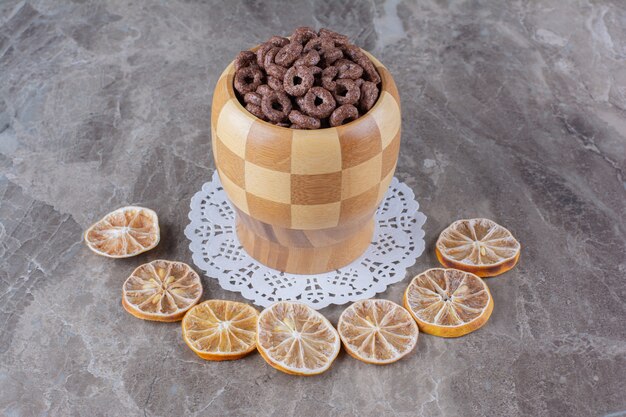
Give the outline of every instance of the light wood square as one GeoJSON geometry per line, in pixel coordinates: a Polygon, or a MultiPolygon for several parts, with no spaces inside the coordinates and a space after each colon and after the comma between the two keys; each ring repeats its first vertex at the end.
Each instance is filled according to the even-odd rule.
{"type": "Polygon", "coordinates": [[[222,73],[216,85],[213,93],[211,117],[211,122],[212,130],[216,130],[218,118],[225,103],[233,99],[228,90],[228,86],[233,84],[233,75],[230,75],[228,68],[222,73]]]}
{"type": "Polygon", "coordinates": [[[394,175],[396,165],[394,165],[390,172],[389,172],[385,178],[383,178],[381,182],[379,187],[378,198],[378,203],[380,203],[385,196],[387,192],[394,175]]]}
{"type": "Polygon", "coordinates": [[[227,147],[234,153],[245,160],[245,152],[247,137],[249,131],[254,121],[253,116],[237,107],[234,100],[230,100],[223,107],[218,118],[216,131],[218,136],[227,147]]]}
{"type": "Polygon", "coordinates": [[[246,161],[245,164],[245,188],[247,192],[270,201],[289,204],[291,201],[291,175],[288,173],[276,171],[261,167],[246,161]]]}
{"type": "Polygon", "coordinates": [[[354,167],[349,168],[343,171],[342,180],[342,199],[346,199],[362,193],[368,190],[375,185],[379,184],[380,180],[382,165],[382,154],[378,154],[378,155],[363,163],[354,167]]]}
{"type": "Polygon", "coordinates": [[[248,134],[245,159],[257,165],[270,169],[289,173],[291,170],[291,163],[292,133],[295,129],[278,129],[274,126],[260,121],[255,121],[251,127],[248,134]]]}
{"type": "Polygon", "coordinates": [[[223,171],[218,168],[218,172],[220,176],[220,181],[230,200],[235,206],[245,213],[249,214],[248,207],[245,190],[240,187],[228,178],[228,176],[223,173],[223,171]]]}
{"type": "Polygon", "coordinates": [[[297,174],[322,174],[336,172],[342,169],[341,149],[337,131],[334,129],[323,129],[323,131],[309,130],[296,130],[293,131],[291,161],[291,172],[297,174]]]}
{"type": "Polygon", "coordinates": [[[305,230],[329,228],[337,226],[339,220],[341,208],[341,202],[337,202],[335,203],[312,205],[291,205],[291,214],[292,228],[305,230]]]}
{"type": "Polygon", "coordinates": [[[391,94],[386,92],[382,92],[377,110],[370,113],[375,119],[379,129],[382,141],[382,149],[386,148],[399,131],[401,123],[401,114],[399,106],[391,94]]]}

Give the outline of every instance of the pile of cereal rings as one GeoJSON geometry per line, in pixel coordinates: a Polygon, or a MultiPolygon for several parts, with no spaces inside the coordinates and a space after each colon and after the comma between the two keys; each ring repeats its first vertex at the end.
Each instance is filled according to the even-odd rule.
{"type": "Polygon", "coordinates": [[[255,51],[240,51],[234,62],[235,70],[234,87],[242,104],[254,116],[278,126],[297,129],[315,129],[340,126],[356,119],[371,109],[378,99],[381,79],[373,63],[359,48],[349,42],[348,37],[327,29],[320,29],[318,33],[309,27],[298,27],[289,38],[273,36],[255,51]]]}

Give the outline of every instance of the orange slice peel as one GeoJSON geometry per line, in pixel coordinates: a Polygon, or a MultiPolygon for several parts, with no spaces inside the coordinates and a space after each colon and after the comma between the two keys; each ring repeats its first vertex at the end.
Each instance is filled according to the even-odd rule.
{"type": "Polygon", "coordinates": [[[441,233],[436,243],[436,255],[440,263],[445,267],[458,269],[472,273],[481,277],[490,277],[499,275],[513,268],[519,260],[521,245],[513,236],[509,230],[491,220],[483,218],[456,220],[441,233]]]}
{"type": "Polygon", "coordinates": [[[459,337],[474,331],[483,326],[488,320],[493,310],[494,305],[492,296],[485,282],[476,275],[463,271],[452,269],[432,268],[414,277],[404,293],[404,306],[414,318],[422,332],[443,337],[459,337]]]}
{"type": "Polygon", "coordinates": [[[269,365],[285,373],[296,375],[310,376],[322,373],[329,369],[339,352],[340,348],[340,339],[338,333],[329,321],[322,315],[313,309],[301,303],[283,301],[274,304],[264,310],[260,314],[257,327],[257,348],[259,352],[269,365]]]}
{"type": "Polygon", "coordinates": [[[206,360],[218,361],[239,359],[253,352],[256,348],[256,329],[259,312],[249,304],[224,300],[207,300],[191,308],[184,317],[182,323],[183,338],[186,344],[200,357],[206,360]]]}
{"type": "Polygon", "coordinates": [[[90,250],[102,256],[113,258],[125,258],[134,256],[152,249],[160,242],[160,232],[157,215],[154,211],[146,208],[134,206],[129,206],[121,208],[109,213],[100,220],[88,228],[84,235],[85,241],[90,250]]]}
{"type": "Polygon", "coordinates": [[[409,312],[402,307],[388,300],[375,299],[357,301],[347,308],[340,316],[337,328],[345,349],[352,357],[367,363],[381,365],[392,363],[397,361],[411,352],[414,348],[417,342],[419,331],[417,325],[409,312]]]}
{"type": "Polygon", "coordinates": [[[140,319],[165,322],[172,322],[181,320],[189,308],[196,304],[199,300],[203,292],[200,276],[185,263],[162,260],[156,260],[137,267],[123,284],[122,299],[122,305],[128,313],[140,319]]]}

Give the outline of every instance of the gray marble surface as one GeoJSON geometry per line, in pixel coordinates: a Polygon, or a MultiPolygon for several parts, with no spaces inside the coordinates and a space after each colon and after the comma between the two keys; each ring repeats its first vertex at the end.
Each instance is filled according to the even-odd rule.
{"type": "MultiPolygon", "coordinates": [[[[626,189],[626,5],[622,0],[470,1],[399,1],[214,2],[125,0],[63,2],[42,0],[25,3],[7,0],[0,3],[0,414],[8,416],[292,416],[626,416],[626,189]],[[144,322],[129,316],[120,306],[121,284],[136,265],[160,257],[192,263],[184,232],[190,198],[212,174],[209,113],[212,88],[223,68],[240,51],[275,33],[286,33],[298,25],[327,26],[347,34],[389,67],[402,93],[403,141],[397,176],[413,188],[426,215],[427,250],[407,276],[437,265],[432,246],[439,232],[454,219],[480,216],[494,219],[514,232],[523,245],[521,261],[512,272],[487,280],[495,300],[495,311],[485,328],[455,341],[422,335],[414,354],[386,368],[366,365],[342,353],[329,372],[314,378],[296,378],[273,370],[256,354],[235,362],[213,363],[200,360],[183,343],[179,325],[144,322]],[[134,202],[157,210],[162,223],[162,242],[154,251],[126,260],[110,260],[91,254],[82,241],[82,231],[106,212],[134,202]]],[[[240,295],[222,290],[212,278],[202,279],[208,297],[242,300],[240,295]]],[[[381,297],[399,301],[406,281],[391,286],[381,297]]],[[[335,323],[343,307],[333,307],[321,311],[335,323]]]]}

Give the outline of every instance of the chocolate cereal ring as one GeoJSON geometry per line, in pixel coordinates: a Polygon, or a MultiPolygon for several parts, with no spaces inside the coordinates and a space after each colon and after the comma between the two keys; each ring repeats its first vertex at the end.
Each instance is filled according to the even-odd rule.
{"type": "Polygon", "coordinates": [[[234,87],[239,93],[244,95],[249,92],[255,91],[258,86],[261,85],[263,75],[260,69],[256,67],[244,67],[235,72],[234,87]]]}
{"type": "Polygon", "coordinates": [[[290,43],[282,47],[276,55],[274,59],[277,64],[282,66],[287,67],[293,63],[294,61],[298,59],[303,49],[302,45],[294,42],[290,42],[290,43]]]}
{"type": "Polygon", "coordinates": [[[254,52],[250,51],[241,51],[235,59],[234,63],[234,67],[236,71],[242,68],[249,66],[253,63],[256,64],[256,56],[254,52]]]}
{"type": "Polygon", "coordinates": [[[261,103],[262,95],[257,92],[249,92],[245,94],[243,98],[245,103],[248,104],[252,104],[257,106],[261,106],[261,103]]]}
{"type": "Polygon", "coordinates": [[[349,79],[338,79],[336,82],[336,87],[333,93],[334,98],[339,105],[343,105],[348,104],[356,105],[360,98],[361,93],[360,89],[353,80],[349,79]]]}
{"type": "Polygon", "coordinates": [[[275,59],[276,54],[280,51],[280,47],[274,47],[268,51],[265,55],[264,60],[264,67],[268,75],[275,77],[281,80],[283,79],[286,71],[286,68],[276,64],[275,59]]]}
{"type": "Polygon", "coordinates": [[[353,45],[348,46],[344,47],[344,51],[352,60],[363,68],[363,70],[367,77],[363,77],[368,81],[375,82],[373,83],[377,84],[381,82],[381,78],[373,64],[367,56],[357,47],[353,45]]]}
{"type": "Polygon", "coordinates": [[[304,101],[305,96],[301,96],[299,97],[295,97],[295,101],[298,108],[302,110],[305,105],[305,99],[304,101]]]}
{"type": "Polygon", "coordinates": [[[269,50],[276,47],[268,42],[265,43],[260,45],[256,52],[256,58],[257,64],[260,68],[264,68],[264,62],[265,56],[269,50]]]}
{"type": "Polygon", "coordinates": [[[363,61],[359,63],[363,68],[364,73],[367,74],[367,78],[372,82],[375,84],[377,84],[381,82],[381,78],[372,62],[368,59],[370,58],[365,57],[365,61],[363,61]]]}
{"type": "Polygon", "coordinates": [[[267,120],[267,118],[264,114],[262,110],[261,106],[249,103],[250,104],[246,104],[245,109],[252,114],[258,118],[262,119],[263,120],[267,120]]]}
{"type": "Polygon", "coordinates": [[[310,66],[308,68],[313,75],[314,76],[314,80],[313,85],[316,86],[321,86],[322,82],[322,70],[320,67],[316,66],[310,66]]]}
{"type": "Polygon", "coordinates": [[[335,47],[334,43],[331,38],[322,38],[318,37],[312,39],[307,42],[303,49],[303,52],[307,52],[311,50],[315,50],[320,53],[325,50],[334,48],[335,47]]]}
{"type": "Polygon", "coordinates": [[[344,56],[342,51],[338,48],[334,47],[330,48],[324,49],[322,51],[324,59],[327,65],[331,65],[333,64],[344,56]]]}
{"type": "Polygon", "coordinates": [[[267,79],[267,83],[271,88],[272,90],[277,91],[284,91],[284,87],[283,84],[282,79],[277,78],[272,76],[268,76],[267,79]]]}
{"type": "Polygon", "coordinates": [[[266,65],[266,71],[268,75],[276,78],[280,80],[284,78],[287,71],[287,69],[286,68],[276,64],[269,64],[271,65],[266,65]]]}
{"type": "Polygon", "coordinates": [[[290,42],[288,38],[279,36],[272,36],[267,42],[274,46],[278,47],[282,47],[286,45],[290,42]]]}
{"type": "Polygon", "coordinates": [[[301,106],[301,110],[305,112],[307,115],[319,118],[324,118],[329,116],[333,111],[336,105],[336,103],[331,92],[321,87],[312,87],[306,94],[303,101],[304,106],[301,106]]]}
{"type": "Polygon", "coordinates": [[[327,38],[331,38],[337,45],[341,45],[348,44],[349,42],[349,38],[345,35],[340,34],[331,30],[325,28],[321,28],[318,33],[319,38],[320,37],[327,38]]]}
{"type": "Polygon", "coordinates": [[[350,79],[354,80],[360,78],[363,73],[363,68],[359,65],[349,60],[345,59],[341,59],[334,63],[339,71],[338,78],[343,79],[350,79]]]}
{"type": "Polygon", "coordinates": [[[297,110],[292,110],[289,114],[289,119],[293,124],[297,125],[301,129],[319,129],[321,125],[320,119],[314,117],[308,116],[297,110]]]}
{"type": "Polygon", "coordinates": [[[354,120],[358,118],[358,111],[356,107],[350,104],[346,104],[336,108],[332,113],[329,119],[330,125],[332,127],[339,126],[354,120]]]}
{"type": "Polygon", "coordinates": [[[332,66],[325,68],[322,72],[322,86],[326,89],[333,92],[336,88],[336,84],[335,79],[337,76],[339,71],[337,67],[332,66]]]}
{"type": "Polygon", "coordinates": [[[368,81],[364,81],[360,88],[361,90],[361,96],[358,104],[361,111],[365,113],[371,109],[377,101],[379,94],[379,90],[376,84],[372,82],[368,81]]]}
{"type": "Polygon", "coordinates": [[[275,63],[274,59],[276,54],[280,51],[280,47],[275,47],[275,46],[271,48],[265,53],[263,60],[263,68],[265,69],[270,65],[275,64],[275,63]]]}
{"type": "Polygon", "coordinates": [[[268,40],[268,41],[261,45],[259,47],[256,53],[257,63],[259,67],[264,68],[264,63],[265,55],[274,47],[281,48],[289,43],[289,39],[277,36],[274,36],[268,40]]]}
{"type": "Polygon", "coordinates": [[[313,85],[314,77],[310,69],[304,66],[295,66],[287,70],[283,80],[283,86],[285,91],[289,94],[295,97],[303,96],[313,85]]]}
{"type": "Polygon", "coordinates": [[[256,92],[262,95],[262,96],[271,92],[274,91],[271,87],[266,84],[263,84],[258,87],[257,86],[256,92]]]}
{"type": "Polygon", "coordinates": [[[320,56],[319,52],[315,50],[312,50],[305,53],[298,58],[293,64],[293,66],[314,66],[318,64],[320,60],[320,56]]]}
{"type": "Polygon", "coordinates": [[[265,116],[270,120],[274,122],[281,122],[287,118],[292,109],[292,105],[288,95],[281,91],[275,91],[264,96],[263,95],[261,108],[265,116]]]}
{"type": "Polygon", "coordinates": [[[293,42],[300,43],[298,44],[304,45],[310,40],[318,36],[316,32],[312,28],[308,27],[298,27],[293,33],[291,38],[293,42]]]}

